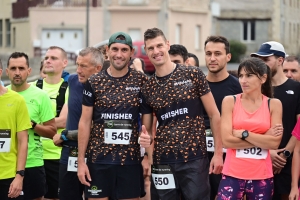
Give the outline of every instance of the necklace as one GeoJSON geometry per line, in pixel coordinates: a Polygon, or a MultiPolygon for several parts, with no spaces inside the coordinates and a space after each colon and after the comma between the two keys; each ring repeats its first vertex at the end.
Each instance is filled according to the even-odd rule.
{"type": "Polygon", "coordinates": [[[157,84],[161,87],[165,86],[169,81],[173,74],[175,70],[176,64],[175,66],[174,64],[173,69],[170,75],[169,76],[168,80],[164,83],[162,84],[159,83],[157,77],[156,73],[154,73],[155,80],[157,84]]]}

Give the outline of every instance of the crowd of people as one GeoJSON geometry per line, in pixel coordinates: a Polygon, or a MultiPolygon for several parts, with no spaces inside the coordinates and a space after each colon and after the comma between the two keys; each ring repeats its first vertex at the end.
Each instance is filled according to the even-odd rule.
{"type": "Polygon", "coordinates": [[[133,57],[135,52],[130,35],[123,32],[116,32],[110,36],[107,46],[103,49],[88,47],[81,50],[76,60],[77,72],[70,75],[65,71],[68,61],[65,50],[57,46],[49,47],[41,63],[40,70],[41,78],[33,82],[26,81],[32,72],[28,56],[21,52],[15,52],[10,55],[5,69],[0,60],[0,79],[4,69],[12,84],[5,87],[0,83],[0,200],[12,199],[23,200],[81,200],[85,199],[102,200],[130,199],[135,200],[237,200],[241,199],[274,200],[299,200],[300,134],[300,64],[297,56],[288,56],[282,44],[272,41],[263,43],[258,51],[241,61],[236,71],[231,72],[227,70],[227,63],[231,60],[230,45],[227,39],[221,36],[209,36],[204,43],[205,61],[208,71],[206,75],[201,71],[198,58],[181,44],[171,44],[160,29],[152,28],[145,31],[144,36],[145,51],[155,69],[153,76],[147,76],[144,72],[144,60],[133,57]]]}

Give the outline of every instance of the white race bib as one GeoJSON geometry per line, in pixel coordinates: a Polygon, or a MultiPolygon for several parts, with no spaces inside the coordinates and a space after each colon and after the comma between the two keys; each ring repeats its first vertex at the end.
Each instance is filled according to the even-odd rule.
{"type": "MultiPolygon", "coordinates": [[[[77,162],[78,156],[78,150],[76,149],[71,149],[73,150],[70,149],[69,157],[68,160],[68,164],[67,171],[73,172],[77,172],[78,168],[78,160],[77,162]]],[[[85,157],[85,161],[86,163],[86,159],[85,157]]]]}
{"type": "Polygon", "coordinates": [[[156,188],[156,189],[160,190],[165,189],[172,189],[176,188],[175,183],[174,177],[171,170],[170,166],[166,165],[152,165],[152,171],[151,169],[153,182],[156,188]]]}
{"type": "Polygon", "coordinates": [[[7,129],[0,129],[0,152],[10,152],[11,140],[11,130],[7,129]]]}
{"type": "MultiPolygon", "coordinates": [[[[205,130],[206,134],[206,139],[207,151],[209,152],[213,152],[215,151],[214,146],[214,140],[211,129],[207,129],[205,130]]],[[[226,152],[226,149],[224,148],[223,147],[223,152],[227,153],[226,152]]]]}
{"type": "Polygon", "coordinates": [[[266,158],[268,154],[269,150],[264,149],[257,147],[251,147],[253,148],[241,149],[237,149],[236,152],[236,157],[238,158],[242,158],[259,159],[266,159],[266,158]]]}
{"type": "Polygon", "coordinates": [[[108,144],[123,144],[128,145],[130,142],[130,140],[132,132],[132,125],[131,120],[105,120],[104,124],[104,128],[105,138],[104,142],[108,144]]]}

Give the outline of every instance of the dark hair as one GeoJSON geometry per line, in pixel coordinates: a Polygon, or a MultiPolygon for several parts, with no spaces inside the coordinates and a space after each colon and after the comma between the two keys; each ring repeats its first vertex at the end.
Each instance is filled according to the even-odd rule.
{"type": "Polygon", "coordinates": [[[169,54],[171,55],[175,55],[173,56],[178,55],[180,56],[184,59],[182,60],[185,61],[188,59],[188,52],[186,48],[187,47],[182,46],[184,45],[176,44],[174,44],[170,46],[169,54]]]}
{"type": "Polygon", "coordinates": [[[255,57],[251,57],[246,59],[241,62],[238,68],[238,76],[239,76],[242,69],[244,69],[247,73],[251,73],[256,75],[260,80],[265,73],[267,76],[267,78],[264,84],[262,84],[261,88],[262,94],[270,98],[273,98],[273,89],[271,80],[272,78],[271,71],[269,67],[260,59],[255,57]]]}
{"type": "Polygon", "coordinates": [[[0,69],[3,69],[3,67],[1,59],[0,60],[0,69]]]}
{"type": "Polygon", "coordinates": [[[291,56],[286,57],[285,60],[287,62],[292,62],[297,61],[299,65],[300,63],[300,61],[298,57],[296,56],[291,55],[291,56]]]}
{"type": "Polygon", "coordinates": [[[188,53],[188,57],[190,58],[191,56],[195,61],[195,66],[199,67],[199,61],[198,57],[194,54],[192,53],[188,53]]]}
{"type": "Polygon", "coordinates": [[[29,62],[28,55],[22,52],[15,52],[11,54],[8,59],[7,64],[7,68],[9,66],[9,62],[11,58],[15,58],[13,59],[24,57],[26,59],[26,63],[29,68],[29,62]]]}
{"type": "Polygon", "coordinates": [[[236,77],[237,79],[238,77],[238,71],[236,70],[228,70],[227,72],[231,75],[236,77]]]}
{"type": "Polygon", "coordinates": [[[204,47],[205,48],[207,43],[209,42],[218,43],[223,43],[225,46],[226,55],[227,54],[231,53],[230,52],[230,45],[228,41],[225,37],[221,36],[210,36],[206,39],[204,47]]]}
{"type": "Polygon", "coordinates": [[[143,59],[141,58],[132,58],[129,63],[128,66],[131,66],[132,65],[134,60],[137,59],[139,59],[141,61],[142,67],[143,72],[144,71],[145,65],[145,63],[143,59]]]}
{"type": "Polygon", "coordinates": [[[62,48],[57,46],[51,46],[46,50],[49,51],[47,50],[52,50],[57,49],[61,51],[63,58],[67,59],[68,58],[67,55],[66,51],[62,48]]]}
{"type": "Polygon", "coordinates": [[[40,72],[41,72],[44,66],[44,59],[42,59],[40,63],[40,72]]]}
{"type": "Polygon", "coordinates": [[[163,31],[157,28],[153,28],[151,29],[147,29],[144,33],[144,44],[145,42],[145,41],[149,39],[153,39],[159,36],[162,36],[165,41],[166,41],[166,38],[163,32],[161,32],[163,31]]]}

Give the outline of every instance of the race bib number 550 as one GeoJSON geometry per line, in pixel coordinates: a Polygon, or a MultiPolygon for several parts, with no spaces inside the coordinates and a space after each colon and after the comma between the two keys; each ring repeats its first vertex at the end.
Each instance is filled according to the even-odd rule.
{"type": "Polygon", "coordinates": [[[0,129],[0,152],[10,152],[11,136],[11,130],[7,129],[0,129]]]}
{"type": "Polygon", "coordinates": [[[175,187],[175,182],[174,177],[171,170],[170,166],[166,165],[152,165],[152,171],[151,169],[152,174],[152,178],[156,189],[174,189],[175,187]]]}

